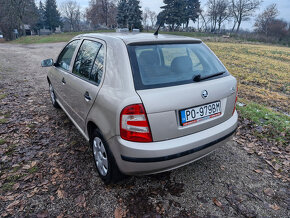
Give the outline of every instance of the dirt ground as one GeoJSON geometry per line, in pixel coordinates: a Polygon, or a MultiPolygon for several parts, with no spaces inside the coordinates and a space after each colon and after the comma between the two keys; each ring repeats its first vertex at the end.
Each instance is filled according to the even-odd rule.
{"type": "MultiPolygon", "coordinates": [[[[46,69],[40,68],[40,60],[56,56],[64,44],[63,43],[28,45],[13,45],[5,43],[0,45],[0,121],[0,201],[0,216],[62,217],[89,217],[236,217],[290,217],[290,210],[289,180],[275,174],[275,170],[260,156],[245,149],[250,142],[246,140],[242,143],[230,142],[206,157],[194,163],[176,170],[162,174],[139,177],[131,177],[117,185],[105,186],[100,179],[94,168],[90,150],[86,142],[62,110],[58,110],[52,107],[49,98],[46,77],[46,69]]],[[[235,139],[240,138],[241,127],[235,139]]]]}

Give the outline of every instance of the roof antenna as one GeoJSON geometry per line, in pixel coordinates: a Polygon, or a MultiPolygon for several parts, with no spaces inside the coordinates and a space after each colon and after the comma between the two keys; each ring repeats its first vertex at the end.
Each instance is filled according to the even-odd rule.
{"type": "Polygon", "coordinates": [[[161,21],[155,33],[153,34],[156,36],[158,36],[159,32],[159,28],[160,29],[163,24],[164,26],[164,22],[166,18],[167,20],[168,16],[165,16],[161,21]]]}

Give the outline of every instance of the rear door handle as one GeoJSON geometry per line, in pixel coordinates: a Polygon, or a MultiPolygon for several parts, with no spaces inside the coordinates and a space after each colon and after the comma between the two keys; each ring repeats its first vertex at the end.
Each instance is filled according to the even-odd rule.
{"type": "Polygon", "coordinates": [[[91,98],[88,91],[86,91],[84,95],[85,99],[87,102],[92,100],[91,99],[91,98]]]}
{"type": "Polygon", "coordinates": [[[66,83],[65,79],[63,77],[62,82],[64,86],[66,83]]]}

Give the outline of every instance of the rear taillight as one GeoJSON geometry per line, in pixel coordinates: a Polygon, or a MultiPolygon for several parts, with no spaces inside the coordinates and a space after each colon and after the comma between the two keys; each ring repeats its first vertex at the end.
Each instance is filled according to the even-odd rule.
{"type": "Polygon", "coordinates": [[[238,86],[237,84],[236,96],[235,100],[234,109],[232,114],[234,114],[236,109],[236,107],[238,96],[238,86]]]}
{"type": "Polygon", "coordinates": [[[122,139],[135,142],[152,142],[152,137],[150,128],[148,120],[143,104],[136,104],[134,105],[130,105],[124,108],[121,113],[120,118],[120,135],[122,139]]]}

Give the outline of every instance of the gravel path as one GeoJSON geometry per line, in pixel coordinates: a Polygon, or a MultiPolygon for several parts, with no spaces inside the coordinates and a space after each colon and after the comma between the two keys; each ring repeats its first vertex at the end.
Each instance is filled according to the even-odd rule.
{"type": "Polygon", "coordinates": [[[271,167],[256,154],[251,154],[244,149],[244,145],[231,142],[216,151],[210,155],[188,166],[169,172],[156,175],[139,177],[131,177],[117,185],[104,186],[94,169],[92,158],[88,145],[64,113],[60,110],[54,109],[50,103],[46,78],[46,69],[40,68],[40,60],[57,56],[64,43],[25,45],[6,44],[0,44],[0,216],[65,217],[73,216],[124,217],[242,217],[290,217],[289,181],[276,178],[271,167]]]}

